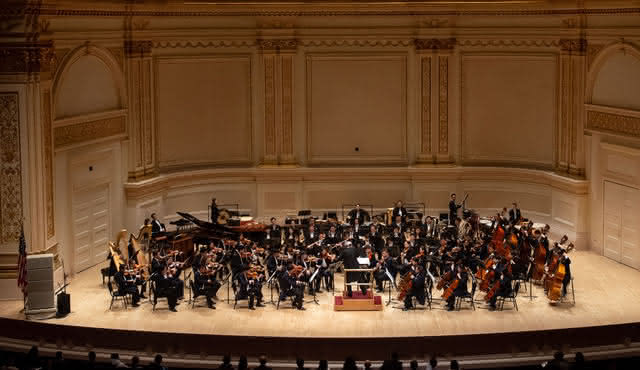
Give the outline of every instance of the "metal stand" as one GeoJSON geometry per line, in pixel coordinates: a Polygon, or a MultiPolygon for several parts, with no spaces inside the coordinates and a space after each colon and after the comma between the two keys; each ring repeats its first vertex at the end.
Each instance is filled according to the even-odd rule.
{"type": "Polygon", "coordinates": [[[230,280],[232,275],[232,271],[230,271],[225,278],[223,284],[227,284],[227,304],[230,304],[230,291],[231,285],[230,280]]]}
{"type": "Polygon", "coordinates": [[[315,286],[314,288],[314,281],[317,277],[318,273],[319,273],[320,269],[316,269],[316,271],[312,275],[309,280],[310,286],[311,287],[313,300],[310,302],[308,303],[314,303],[317,305],[319,305],[319,301],[317,299],[315,286]]]}
{"type": "MultiPolygon", "coordinates": [[[[270,289],[270,302],[267,302],[273,305],[277,305],[277,302],[274,302],[273,294],[274,286],[275,285],[273,281],[274,278],[278,271],[276,269],[267,280],[267,283],[270,289]]],[[[279,293],[278,295],[278,301],[280,298],[279,293]]]]}
{"type": "Polygon", "coordinates": [[[389,273],[388,269],[385,268],[385,273],[389,279],[389,284],[388,299],[386,303],[386,306],[389,306],[392,302],[393,301],[391,293],[392,287],[396,289],[396,285],[393,276],[389,273]]]}

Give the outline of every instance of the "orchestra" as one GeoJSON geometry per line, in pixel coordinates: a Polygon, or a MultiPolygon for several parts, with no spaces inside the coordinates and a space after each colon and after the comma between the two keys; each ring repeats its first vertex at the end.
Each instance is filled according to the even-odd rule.
{"type": "MultiPolygon", "coordinates": [[[[332,218],[319,220],[309,216],[279,224],[276,217],[270,217],[268,224],[231,228],[221,224],[222,219],[207,223],[188,214],[178,213],[196,226],[193,238],[199,242],[186,250],[176,247],[178,240],[153,213],[143,227],[150,227],[153,236],[149,244],[150,264],[140,264],[140,258],[145,256],[138,246],[136,238],[131,234],[127,248],[128,259],[124,257],[117,246],[112,246],[109,252],[110,264],[119,292],[130,295],[135,306],[145,297],[147,284],[152,283],[153,303],[160,297],[166,297],[172,312],[185,295],[185,282],[190,276],[189,286],[195,296],[205,296],[208,308],[215,309],[218,291],[228,278],[237,299],[247,299],[251,310],[264,306],[263,288],[276,289],[279,301],[291,299],[294,307],[303,310],[305,289],[311,295],[334,289],[335,272],[346,268],[346,297],[353,297],[353,285],[367,296],[369,287],[382,294],[385,281],[390,292],[395,288],[405,311],[414,308],[414,302],[424,305],[426,299],[439,296],[447,310],[453,310],[459,297],[469,297],[470,286],[482,294],[489,310],[495,310],[498,299],[512,296],[515,281],[531,281],[542,286],[550,303],[559,303],[566,294],[571,275],[569,252],[574,248],[566,236],[554,243],[549,238],[550,225],[534,223],[523,216],[517,202],[496,212],[493,217],[481,217],[473,211],[464,210],[464,201],[456,204],[456,194],[450,194],[448,221],[416,212],[399,200],[387,213],[371,214],[356,204],[342,222],[332,218]],[[372,269],[373,282],[365,273],[353,271],[362,268],[372,269]],[[431,289],[441,290],[441,294],[432,294],[431,289]]],[[[213,214],[221,214],[228,211],[217,208],[214,197],[211,205],[213,214]]]]}

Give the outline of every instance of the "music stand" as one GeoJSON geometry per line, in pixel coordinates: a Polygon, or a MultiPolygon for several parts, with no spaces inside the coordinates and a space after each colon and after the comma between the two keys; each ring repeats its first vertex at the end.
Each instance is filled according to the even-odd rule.
{"type": "MultiPolygon", "coordinates": [[[[276,268],[269,278],[268,278],[266,282],[268,285],[270,289],[270,301],[269,303],[273,305],[276,305],[276,302],[274,302],[273,297],[273,293],[274,285],[275,285],[272,281],[275,277],[278,271],[278,268],[276,268]]],[[[278,295],[278,299],[280,299],[279,293],[278,295]]]]}
{"type": "Polygon", "coordinates": [[[320,270],[319,268],[316,268],[316,270],[312,275],[309,280],[310,285],[313,293],[312,295],[313,299],[313,303],[314,303],[317,305],[319,305],[319,301],[317,299],[316,293],[316,289],[314,289],[313,282],[317,277],[318,274],[320,270]]]}
{"type": "Polygon", "coordinates": [[[391,290],[393,286],[393,288],[397,288],[396,283],[395,285],[395,280],[386,267],[385,268],[385,273],[389,279],[390,282],[389,287],[388,295],[388,299],[386,303],[387,307],[392,301],[391,290]]]}

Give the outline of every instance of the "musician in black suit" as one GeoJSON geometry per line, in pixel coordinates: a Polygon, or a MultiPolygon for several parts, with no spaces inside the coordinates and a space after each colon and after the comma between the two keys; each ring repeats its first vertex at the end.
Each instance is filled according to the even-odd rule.
{"type": "Polygon", "coordinates": [[[414,296],[420,305],[425,305],[425,281],[426,275],[424,269],[424,267],[414,262],[412,264],[412,284],[410,289],[407,293],[404,300],[404,311],[411,309],[413,306],[412,299],[414,296]]]}
{"type": "Polygon", "coordinates": [[[516,202],[514,202],[513,204],[512,202],[512,207],[509,211],[509,222],[512,224],[516,224],[522,218],[520,209],[519,208],[516,202]]]}
{"type": "Polygon", "coordinates": [[[331,224],[328,232],[325,239],[327,244],[335,244],[341,241],[341,239],[340,235],[337,230],[337,228],[335,224],[331,224]]]}
{"type": "Polygon", "coordinates": [[[220,289],[221,284],[216,280],[214,275],[207,272],[207,268],[203,264],[199,270],[195,270],[194,275],[196,293],[205,295],[208,307],[212,309],[216,308],[212,298],[216,296],[219,287],[220,289]]]}
{"type": "Polygon", "coordinates": [[[237,275],[238,287],[238,291],[239,299],[243,299],[248,298],[249,302],[249,309],[253,310],[257,307],[265,307],[262,303],[262,298],[261,285],[258,281],[254,279],[250,279],[247,273],[250,267],[244,266],[242,272],[237,275]],[[257,298],[257,302],[254,308],[254,301],[255,303],[257,298]]]}
{"type": "Polygon", "coordinates": [[[437,237],[437,225],[433,218],[430,216],[425,217],[425,222],[423,227],[425,236],[429,238],[437,237]]]}
{"type": "Polygon", "coordinates": [[[570,267],[571,261],[567,254],[565,250],[562,249],[560,252],[561,256],[559,262],[560,263],[564,265],[565,269],[565,275],[563,281],[562,294],[563,298],[567,293],[567,287],[571,280],[571,271],[570,267]]]}
{"type": "Polygon", "coordinates": [[[232,245],[232,254],[230,264],[232,271],[234,276],[242,272],[244,268],[247,263],[242,255],[245,251],[245,245],[241,244],[234,240],[231,245],[232,245]]]}
{"type": "Polygon", "coordinates": [[[124,273],[124,265],[120,270],[116,272],[114,276],[114,280],[116,283],[120,294],[124,294],[131,295],[132,299],[132,307],[138,307],[139,305],[140,296],[137,288],[135,284],[135,280],[126,280],[124,273]]]}
{"type": "MultiPolygon", "coordinates": [[[[355,246],[351,243],[347,242],[345,247],[338,258],[338,261],[342,261],[345,269],[359,269],[360,266],[357,260],[358,255],[359,257],[359,252],[355,246]]],[[[347,289],[347,293],[350,298],[352,295],[352,289],[350,283],[357,282],[361,281],[361,273],[356,271],[352,272],[347,272],[346,277],[347,289]]],[[[363,294],[366,294],[367,286],[361,285],[360,287],[363,294]]]]}
{"type": "Polygon", "coordinates": [[[176,312],[175,308],[177,304],[177,290],[175,285],[175,281],[171,275],[168,268],[165,266],[162,273],[158,274],[155,280],[156,282],[156,293],[154,296],[154,304],[157,303],[157,299],[159,295],[162,296],[167,297],[169,307],[169,311],[176,312]]]}
{"type": "Polygon", "coordinates": [[[366,232],[365,227],[363,227],[361,221],[360,223],[359,219],[355,219],[352,227],[353,237],[357,239],[360,235],[364,235],[366,232]]]}
{"type": "Polygon", "coordinates": [[[350,211],[347,216],[348,221],[351,225],[355,225],[356,219],[360,225],[361,225],[370,218],[369,214],[367,211],[360,208],[360,204],[356,204],[355,208],[350,211]]]}
{"type": "Polygon", "coordinates": [[[271,224],[266,232],[266,239],[269,240],[271,245],[278,245],[280,244],[281,236],[281,229],[279,225],[277,225],[275,216],[270,219],[271,224]]]}
{"type": "Polygon", "coordinates": [[[511,288],[512,279],[507,272],[503,269],[498,274],[498,268],[496,268],[496,273],[500,277],[495,281],[500,284],[496,292],[491,298],[489,302],[490,305],[489,310],[494,311],[496,308],[497,297],[506,297],[511,293],[512,287],[511,288]]]}
{"type": "Polygon", "coordinates": [[[318,240],[319,234],[316,229],[315,225],[311,224],[305,231],[304,238],[305,238],[305,242],[308,246],[308,244],[316,242],[318,240]]]}
{"type": "Polygon", "coordinates": [[[157,250],[154,250],[152,254],[151,271],[152,274],[161,274],[164,269],[166,265],[165,260],[161,259],[157,250]]]}
{"type": "Polygon", "coordinates": [[[394,207],[392,212],[393,220],[397,220],[397,216],[400,216],[403,223],[406,222],[407,215],[407,211],[404,207],[402,201],[398,200],[395,207],[394,207]]]}
{"type": "Polygon", "coordinates": [[[304,286],[297,279],[293,265],[289,265],[286,273],[279,277],[279,281],[280,293],[279,299],[282,301],[291,296],[294,297],[294,306],[300,310],[304,310],[303,304],[304,290],[304,286]]]}
{"type": "Polygon", "coordinates": [[[372,224],[369,228],[369,232],[367,235],[368,239],[373,251],[377,258],[380,258],[382,250],[384,247],[384,240],[381,235],[378,231],[376,226],[372,224]]]}
{"type": "Polygon", "coordinates": [[[449,225],[453,225],[458,216],[458,209],[462,207],[462,205],[456,203],[456,194],[452,193],[450,197],[449,206],[449,225]]]}
{"type": "Polygon", "coordinates": [[[271,275],[276,271],[281,264],[280,256],[280,252],[278,248],[274,248],[267,257],[265,262],[268,273],[271,275]]]}
{"type": "Polygon", "coordinates": [[[166,230],[165,225],[158,220],[155,213],[152,213],[151,216],[152,234],[155,234],[161,232],[165,232],[166,230]]]}
{"type": "Polygon", "coordinates": [[[468,276],[467,272],[465,271],[462,264],[458,264],[457,269],[457,273],[454,279],[459,279],[459,283],[447,300],[447,311],[453,311],[456,297],[463,296],[467,294],[467,290],[468,276]]]}
{"type": "Polygon", "coordinates": [[[217,206],[216,199],[217,198],[212,198],[211,205],[211,222],[215,224],[219,223],[218,222],[219,210],[217,206]]]}
{"type": "Polygon", "coordinates": [[[389,275],[395,280],[395,277],[397,269],[392,257],[390,255],[389,250],[383,248],[381,260],[377,262],[376,269],[374,272],[374,277],[376,281],[376,292],[383,292],[383,281],[390,280],[389,275]],[[387,271],[389,274],[388,276],[387,271]]]}

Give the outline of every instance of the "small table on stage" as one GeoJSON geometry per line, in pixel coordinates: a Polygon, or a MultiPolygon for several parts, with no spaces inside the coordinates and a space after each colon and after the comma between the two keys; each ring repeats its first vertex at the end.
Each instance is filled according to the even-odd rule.
{"type": "Polygon", "coordinates": [[[362,311],[383,310],[382,297],[374,294],[374,269],[368,268],[366,269],[344,269],[344,285],[342,294],[334,296],[334,311],[362,311]],[[355,282],[347,283],[347,275],[351,272],[369,273],[369,282],[355,282]],[[347,285],[355,286],[356,290],[352,288],[352,296],[349,298],[347,291],[347,285]],[[364,285],[369,287],[364,295],[359,287],[364,285]]]}

